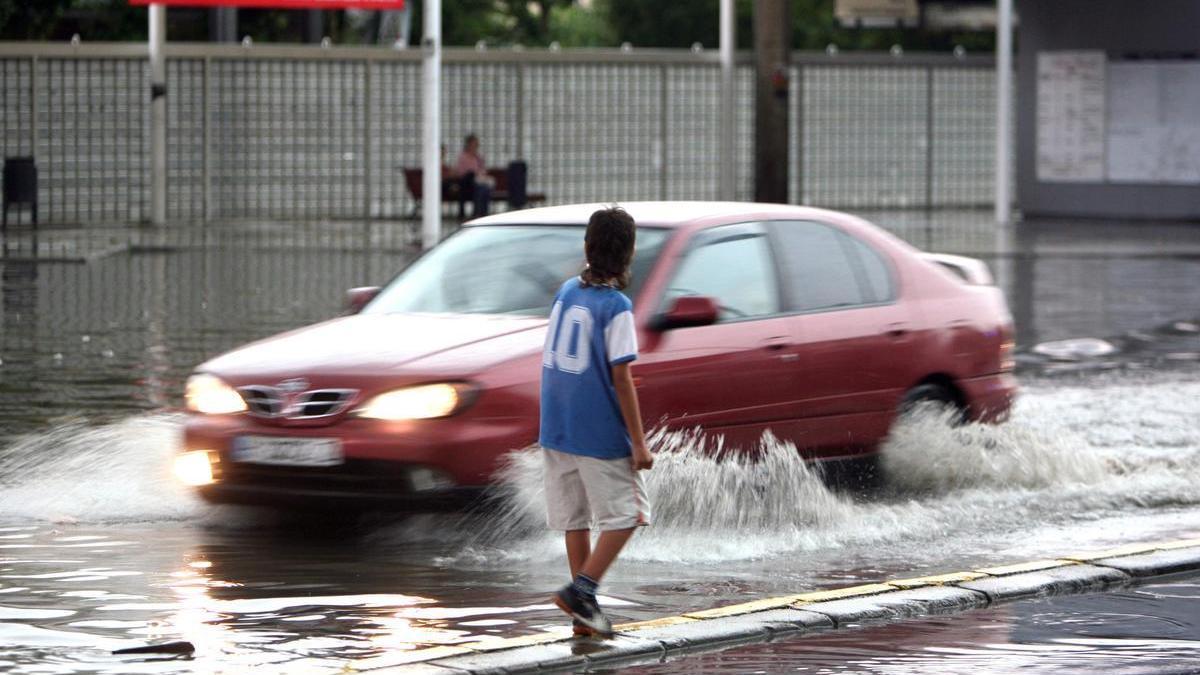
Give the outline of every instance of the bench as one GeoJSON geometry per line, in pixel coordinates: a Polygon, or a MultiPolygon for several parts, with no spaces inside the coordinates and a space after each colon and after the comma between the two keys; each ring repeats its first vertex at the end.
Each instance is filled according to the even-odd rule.
{"type": "MultiPolygon", "coordinates": [[[[458,214],[460,218],[464,217],[466,203],[471,201],[474,179],[473,174],[457,180],[451,179],[442,181],[442,203],[458,202],[458,214]]],[[[486,170],[494,183],[491,198],[493,202],[506,202],[512,209],[514,195],[510,194],[507,168],[492,167],[486,170]]],[[[415,216],[423,197],[423,172],[422,168],[404,167],[405,184],[410,195],[418,204],[411,215],[415,216]]],[[[524,203],[517,206],[523,206],[527,204],[545,202],[547,198],[545,193],[526,192],[524,203]]]]}

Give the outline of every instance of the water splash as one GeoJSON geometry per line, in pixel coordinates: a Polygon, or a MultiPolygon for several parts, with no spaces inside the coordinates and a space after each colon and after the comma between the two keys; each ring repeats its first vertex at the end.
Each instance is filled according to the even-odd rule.
{"type": "MultiPolygon", "coordinates": [[[[646,477],[655,520],[648,532],[635,537],[623,557],[634,560],[680,562],[746,560],[787,554],[892,545],[938,545],[947,538],[1013,531],[1082,514],[1092,517],[1139,508],[1200,504],[1200,427],[1194,423],[1200,410],[1200,383],[1131,384],[1094,387],[1029,389],[1010,424],[950,426],[947,412],[923,411],[895,428],[882,449],[887,483],[883,492],[859,498],[830,489],[813,466],[801,461],[794,445],[766,435],[750,455],[735,453],[695,433],[654,433],[649,441],[657,456],[655,467],[646,477]]],[[[546,533],[540,455],[536,448],[514,453],[503,473],[504,486],[491,506],[468,528],[475,533],[459,558],[485,562],[561,557],[561,543],[554,533],[546,533]]]]}
{"type": "Polygon", "coordinates": [[[180,433],[180,419],[176,414],[153,414],[133,417],[112,424],[92,426],[83,421],[74,421],[59,425],[39,434],[22,437],[0,452],[0,518],[66,522],[117,522],[174,520],[192,518],[203,510],[201,502],[180,486],[170,473],[170,464],[180,433]]]}
{"type": "MultiPolygon", "coordinates": [[[[636,537],[625,555],[631,559],[692,562],[756,559],[788,554],[887,546],[933,546],[941,540],[1014,532],[1083,515],[1092,517],[1158,507],[1200,503],[1200,382],[1124,379],[1069,386],[1029,384],[1010,424],[950,428],[940,416],[926,414],[896,428],[884,448],[884,466],[890,479],[886,490],[862,497],[831,490],[791,444],[766,436],[748,457],[692,432],[654,433],[650,440],[657,454],[656,468],[646,476],[656,520],[649,531],[636,537]]],[[[214,513],[169,476],[170,459],[179,435],[180,416],[154,413],[98,427],[74,421],[19,440],[0,452],[0,519],[117,522],[195,519],[214,513]]],[[[446,549],[450,560],[492,564],[515,560],[548,560],[562,557],[561,542],[545,529],[540,456],[535,449],[513,453],[493,502],[465,517],[430,516],[396,525],[383,521],[369,539],[376,542],[421,541],[446,549]]],[[[247,521],[222,514],[222,526],[247,521]]],[[[271,527],[271,520],[251,521],[248,527],[271,527]]]]}
{"type": "Polygon", "coordinates": [[[952,410],[926,409],[895,424],[883,451],[883,467],[890,489],[903,492],[941,494],[969,488],[1021,488],[1036,489],[1075,483],[1089,484],[1102,480],[1108,475],[1109,465],[1102,455],[1080,451],[1079,439],[1071,434],[1051,434],[1019,422],[1000,427],[977,424],[954,426],[951,419],[956,413],[952,410]]]}

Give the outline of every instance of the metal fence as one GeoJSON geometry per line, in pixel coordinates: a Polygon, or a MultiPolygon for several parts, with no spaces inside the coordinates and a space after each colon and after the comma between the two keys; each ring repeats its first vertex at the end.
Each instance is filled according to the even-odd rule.
{"type": "MultiPolygon", "coordinates": [[[[168,214],[174,223],[212,220],[405,218],[414,209],[401,169],[420,166],[420,51],[379,48],[324,48],[317,46],[176,45],[168,47],[168,214]]],[[[650,50],[616,51],[451,50],[444,51],[442,130],[452,159],[465,133],[478,133],[490,165],[526,159],[531,191],[546,192],[549,202],[715,198],[719,179],[718,127],[719,71],[715,52],[650,50]]],[[[992,195],[995,81],[992,58],[921,55],[796,53],[791,71],[791,202],[843,208],[967,207],[989,205],[992,195]]],[[[56,223],[139,222],[149,213],[149,77],[145,46],[134,44],[76,45],[0,42],[0,148],[5,156],[35,154],[41,175],[40,200],[43,220],[56,223]]],[[[752,197],[753,73],[747,54],[738,61],[735,172],[738,199],[752,197]]]]}

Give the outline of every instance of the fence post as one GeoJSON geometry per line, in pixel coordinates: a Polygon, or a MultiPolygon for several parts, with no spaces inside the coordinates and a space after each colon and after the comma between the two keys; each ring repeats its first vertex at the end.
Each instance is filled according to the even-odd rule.
{"type": "Polygon", "coordinates": [[[934,120],[934,65],[927,66],[926,80],[927,95],[926,99],[927,105],[927,113],[926,136],[927,143],[926,152],[926,166],[925,177],[926,181],[925,200],[925,209],[933,209],[934,154],[934,135],[935,131],[934,120]]]}
{"type": "Polygon", "coordinates": [[[660,142],[659,146],[660,180],[660,199],[666,200],[668,189],[668,149],[669,117],[668,66],[663,64],[660,68],[660,142]]]}
{"type": "Polygon", "coordinates": [[[364,166],[364,220],[369,221],[371,217],[371,209],[373,193],[372,186],[372,138],[371,133],[372,129],[371,102],[372,89],[371,60],[364,60],[364,92],[363,96],[364,126],[363,148],[364,166]]]}
{"type": "Polygon", "coordinates": [[[441,0],[425,0],[423,4],[424,26],[422,41],[422,193],[422,249],[430,249],[441,240],[441,183],[440,178],[441,110],[440,87],[442,54],[441,49],[441,0]]]}
{"type": "Polygon", "coordinates": [[[202,102],[203,155],[202,174],[202,186],[203,222],[208,223],[212,216],[211,193],[211,82],[210,74],[211,57],[204,57],[202,76],[203,81],[202,102]]]}
{"type": "Polygon", "coordinates": [[[994,191],[995,195],[994,214],[997,224],[1007,225],[1011,219],[1012,213],[1009,154],[1010,150],[1010,140],[1012,81],[1012,60],[1013,56],[1012,41],[1012,28],[1013,4],[1012,0],[997,0],[998,13],[996,33],[996,123],[994,191]]]}
{"type": "Polygon", "coordinates": [[[151,223],[155,225],[165,224],[167,210],[166,195],[167,185],[166,128],[167,124],[166,93],[165,41],[166,23],[166,6],[159,3],[152,3],[149,10],[149,53],[151,85],[151,223]]]}
{"type": "Polygon", "coordinates": [[[795,142],[797,149],[796,167],[797,195],[797,202],[801,205],[805,204],[804,184],[805,172],[804,152],[805,148],[804,139],[804,126],[805,122],[804,107],[805,103],[804,88],[805,66],[797,63],[795,86],[796,116],[795,142]]]}
{"type": "Polygon", "coordinates": [[[525,122],[524,99],[524,87],[525,65],[522,61],[516,64],[516,155],[515,159],[528,162],[527,153],[525,147],[525,122]]]}
{"type": "MultiPolygon", "coordinates": [[[[735,73],[736,27],[733,0],[720,0],[719,7],[720,102],[719,109],[719,154],[720,158],[718,199],[725,201],[732,201],[736,198],[735,155],[735,73]]],[[[754,15],[759,13],[757,6],[754,15]]]]}
{"type": "Polygon", "coordinates": [[[39,83],[38,72],[39,60],[37,56],[31,56],[30,100],[31,128],[32,137],[31,142],[30,155],[36,157],[38,149],[39,132],[38,111],[37,100],[39,83]]]}

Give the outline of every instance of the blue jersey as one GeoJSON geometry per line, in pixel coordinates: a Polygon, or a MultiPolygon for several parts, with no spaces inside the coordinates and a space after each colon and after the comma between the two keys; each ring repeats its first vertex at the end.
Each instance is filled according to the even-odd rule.
{"type": "Polygon", "coordinates": [[[631,456],[632,445],[620,410],[611,376],[611,366],[631,361],[637,358],[637,342],[630,299],[614,288],[606,286],[585,286],[579,278],[573,278],[562,285],[555,298],[549,321],[542,363],[541,396],[540,445],[557,451],[605,459],[612,459],[631,456]]]}

